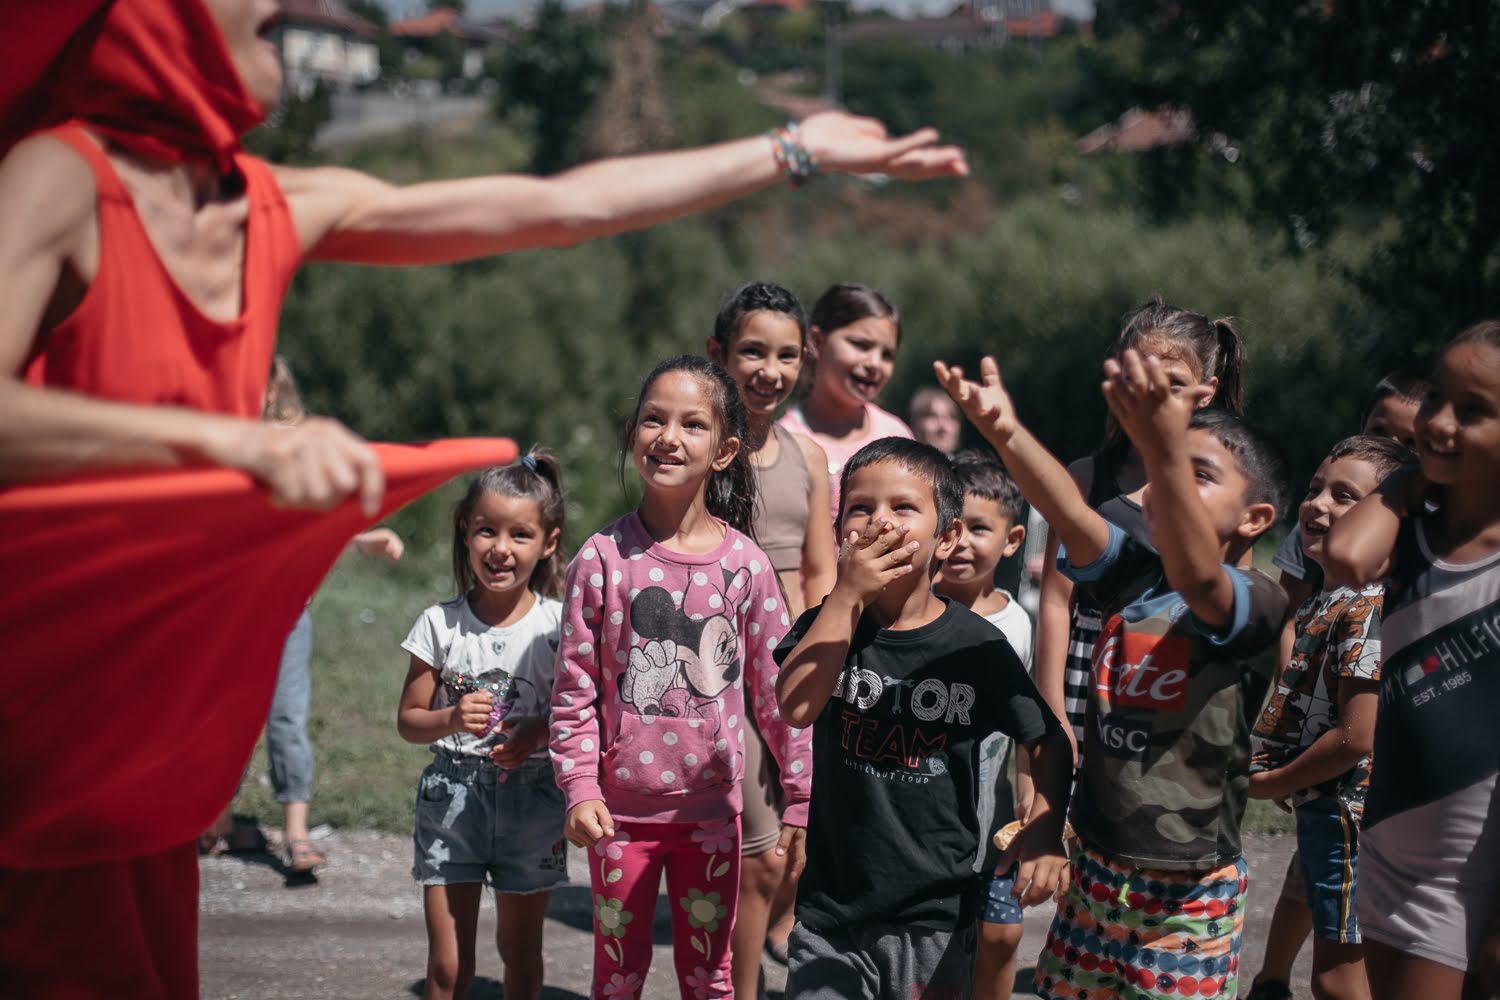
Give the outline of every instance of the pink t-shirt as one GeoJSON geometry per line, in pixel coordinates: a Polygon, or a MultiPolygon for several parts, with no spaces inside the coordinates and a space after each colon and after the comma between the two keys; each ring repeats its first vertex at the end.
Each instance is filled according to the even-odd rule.
{"type": "Polygon", "coordinates": [[[761,734],[779,764],[785,800],[784,822],[805,827],[811,783],[811,731],[789,727],[781,719],[774,687],[778,670],[771,653],[790,625],[770,560],[748,537],[725,525],[725,541],[711,552],[685,555],[653,542],[634,511],[588,538],[569,567],[551,712],[553,768],[569,809],[583,800],[602,799],[616,818],[647,822],[696,822],[733,817],[741,811],[747,699],[761,734]]]}
{"type": "Polygon", "coordinates": [[[915,438],[910,428],[896,416],[871,403],[866,403],[865,408],[868,418],[868,434],[856,439],[835,439],[810,429],[800,403],[788,409],[777,422],[788,430],[808,436],[822,448],[828,457],[828,473],[830,481],[831,510],[836,536],[840,497],[840,480],[843,467],[853,455],[866,445],[876,440],[887,437],[915,438]]]}

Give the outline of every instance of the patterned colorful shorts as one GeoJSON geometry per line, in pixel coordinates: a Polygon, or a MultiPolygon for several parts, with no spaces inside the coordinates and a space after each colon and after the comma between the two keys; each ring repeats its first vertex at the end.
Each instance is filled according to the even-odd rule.
{"type": "Polygon", "coordinates": [[[1221,868],[1200,874],[1135,868],[1086,849],[1073,855],[1069,892],[1059,907],[1037,965],[1037,993],[1052,1000],[1110,1000],[1114,998],[1177,1000],[1190,997],[1233,999],[1237,994],[1238,965],[1248,868],[1243,858],[1221,868]]]}

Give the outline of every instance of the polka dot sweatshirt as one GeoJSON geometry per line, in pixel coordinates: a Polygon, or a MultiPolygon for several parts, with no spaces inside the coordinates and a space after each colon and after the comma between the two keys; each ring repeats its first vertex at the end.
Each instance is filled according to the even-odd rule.
{"type": "Polygon", "coordinates": [[[749,710],[780,767],[787,823],[805,826],[811,785],[811,731],[792,728],[781,720],[774,687],[778,670],[771,653],[790,625],[770,560],[748,537],[726,525],[726,538],[715,550],[700,554],[682,554],[653,542],[634,512],[589,538],[569,567],[552,703],[550,748],[556,777],[568,805],[601,798],[616,818],[648,822],[691,822],[730,817],[741,812],[745,727],[749,710]]]}

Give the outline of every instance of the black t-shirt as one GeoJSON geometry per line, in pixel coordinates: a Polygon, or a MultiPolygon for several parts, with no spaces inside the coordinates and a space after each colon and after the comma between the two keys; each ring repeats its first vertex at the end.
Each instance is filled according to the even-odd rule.
{"type": "MultiPolygon", "coordinates": [[[[982,738],[999,731],[1020,742],[1032,742],[1059,725],[1004,636],[990,622],[951,600],[942,615],[930,624],[904,632],[878,629],[867,615],[857,629],[838,688],[813,726],[814,770],[807,840],[808,862],[798,892],[797,915],[812,930],[869,922],[951,929],[973,919],[978,878],[972,866],[980,833],[977,811],[979,749],[982,738]]],[[[819,609],[813,608],[800,617],[774,653],[780,664],[810,627],[819,609]]]]}

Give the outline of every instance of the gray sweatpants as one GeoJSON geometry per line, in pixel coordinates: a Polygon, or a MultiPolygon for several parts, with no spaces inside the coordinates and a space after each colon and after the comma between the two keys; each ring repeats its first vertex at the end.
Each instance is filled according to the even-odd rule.
{"type": "Polygon", "coordinates": [[[919,929],[893,925],[861,925],[814,932],[798,921],[789,938],[789,970],[785,1000],[967,1000],[971,993],[976,937],[972,921],[957,932],[919,929]]]}

